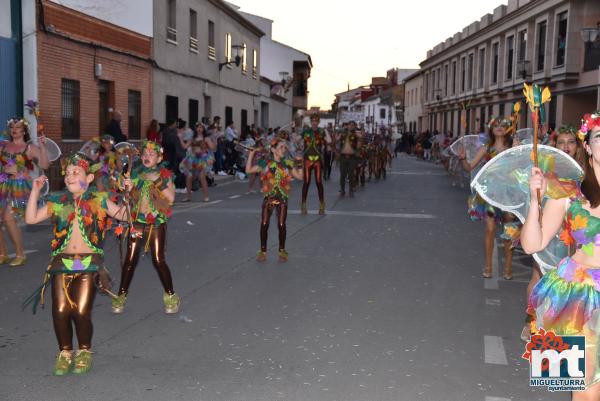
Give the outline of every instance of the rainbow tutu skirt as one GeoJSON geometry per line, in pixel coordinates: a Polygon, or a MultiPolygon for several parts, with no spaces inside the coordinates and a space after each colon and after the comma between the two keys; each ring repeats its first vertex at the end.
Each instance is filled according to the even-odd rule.
{"type": "Polygon", "coordinates": [[[11,207],[16,214],[24,215],[27,203],[32,187],[31,179],[27,176],[18,175],[16,176],[10,176],[6,174],[0,174],[0,208],[11,207]]]}

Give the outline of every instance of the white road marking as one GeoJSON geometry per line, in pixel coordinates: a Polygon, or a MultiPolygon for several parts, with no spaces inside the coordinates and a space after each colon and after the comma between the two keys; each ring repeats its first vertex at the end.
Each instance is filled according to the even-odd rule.
{"type": "Polygon", "coordinates": [[[434,176],[444,176],[448,175],[447,173],[433,172],[428,172],[424,171],[420,172],[412,171],[391,171],[393,172],[389,172],[386,174],[397,175],[413,175],[434,176]]]}
{"type": "MultiPolygon", "coordinates": [[[[23,252],[27,255],[28,254],[34,253],[39,251],[37,250],[25,250],[25,252],[23,252]]],[[[9,258],[13,258],[16,257],[16,254],[14,253],[8,255],[9,258]]]]}
{"type": "Polygon", "coordinates": [[[511,401],[511,399],[507,398],[498,397],[494,397],[486,396],[484,401],[511,401]]]}
{"type": "Polygon", "coordinates": [[[508,365],[506,354],[502,338],[498,336],[494,336],[484,335],[484,357],[485,363],[491,364],[502,365],[508,365]]]}
{"type": "Polygon", "coordinates": [[[230,199],[236,199],[241,197],[241,195],[233,195],[228,197],[230,199]]]}
{"type": "Polygon", "coordinates": [[[492,258],[492,278],[484,278],[484,288],[488,290],[499,290],[498,277],[498,256],[496,238],[494,242],[492,258]]]}
{"type": "MultiPolygon", "coordinates": [[[[365,212],[355,211],[326,211],[326,216],[342,216],[365,217],[388,218],[419,219],[435,219],[436,215],[424,214],[398,213],[365,212]]],[[[218,209],[210,209],[210,213],[218,212],[227,213],[250,214],[260,214],[260,210],[258,206],[254,209],[224,208],[218,209]]],[[[300,209],[296,210],[288,210],[288,215],[300,215],[300,209]]],[[[192,207],[185,209],[179,209],[180,212],[193,210],[194,209],[202,209],[199,207],[192,207]]],[[[314,210],[309,210],[308,215],[318,215],[318,211],[314,210]]]]}
{"type": "Polygon", "coordinates": [[[493,306],[500,306],[501,304],[501,300],[499,299],[486,298],[486,305],[493,306]]]}

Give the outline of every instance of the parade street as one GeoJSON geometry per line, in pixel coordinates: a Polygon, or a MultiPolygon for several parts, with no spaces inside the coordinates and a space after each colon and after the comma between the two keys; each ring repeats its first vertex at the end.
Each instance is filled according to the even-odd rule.
{"type": "MultiPolygon", "coordinates": [[[[54,377],[51,370],[58,347],[53,336],[49,294],[46,309],[21,311],[21,303],[40,283],[49,258],[50,225],[26,228],[27,266],[0,269],[0,400],[166,400],[247,401],[263,400],[440,401],[566,400],[570,395],[529,388],[529,365],[521,357],[525,344],[518,338],[524,323],[525,291],[530,272],[528,256],[515,254],[514,281],[499,278],[497,257],[493,279],[483,280],[483,224],[470,222],[466,215],[467,188],[452,187],[443,167],[402,155],[395,160],[386,181],[370,182],[352,198],[338,196],[338,173],[325,186],[327,213],[323,218],[317,214],[318,202],[313,184],[308,199],[309,216],[300,216],[300,185],[296,180],[291,191],[287,233],[288,263],[277,262],[277,225],[271,222],[267,262],[257,263],[261,194],[246,194],[247,182],[226,181],[211,189],[209,203],[202,203],[199,191],[191,203],[176,203],[174,216],[169,222],[167,260],[172,269],[174,286],[183,299],[179,314],[164,315],[161,284],[147,254],[140,260],[123,315],[112,315],[109,297],[96,296],[94,314],[93,375],[54,377]]],[[[117,283],[120,276],[118,244],[112,235],[105,245],[108,265],[117,283]]]]}

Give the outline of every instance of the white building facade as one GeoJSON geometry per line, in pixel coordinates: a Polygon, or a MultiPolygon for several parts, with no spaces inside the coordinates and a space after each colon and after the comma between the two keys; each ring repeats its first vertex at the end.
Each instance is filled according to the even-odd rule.
{"type": "Polygon", "coordinates": [[[423,81],[421,72],[417,71],[404,79],[404,122],[405,131],[412,133],[420,133],[423,129],[423,81]]]}

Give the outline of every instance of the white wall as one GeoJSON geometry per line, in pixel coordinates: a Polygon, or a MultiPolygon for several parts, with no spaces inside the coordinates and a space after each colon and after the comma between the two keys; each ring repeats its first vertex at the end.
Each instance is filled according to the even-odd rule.
{"type": "Polygon", "coordinates": [[[0,37],[11,38],[12,36],[11,11],[11,0],[0,0],[0,37]]]}
{"type": "Polygon", "coordinates": [[[284,71],[288,72],[288,76],[292,78],[293,70],[293,61],[299,61],[308,60],[308,56],[303,53],[285,45],[275,42],[268,38],[261,38],[260,48],[261,46],[259,61],[261,75],[273,81],[280,81],[281,77],[280,72],[284,71]]]}
{"type": "Polygon", "coordinates": [[[56,0],[50,0],[54,2],[94,17],[114,24],[149,37],[153,37],[153,0],[56,0]]]}

